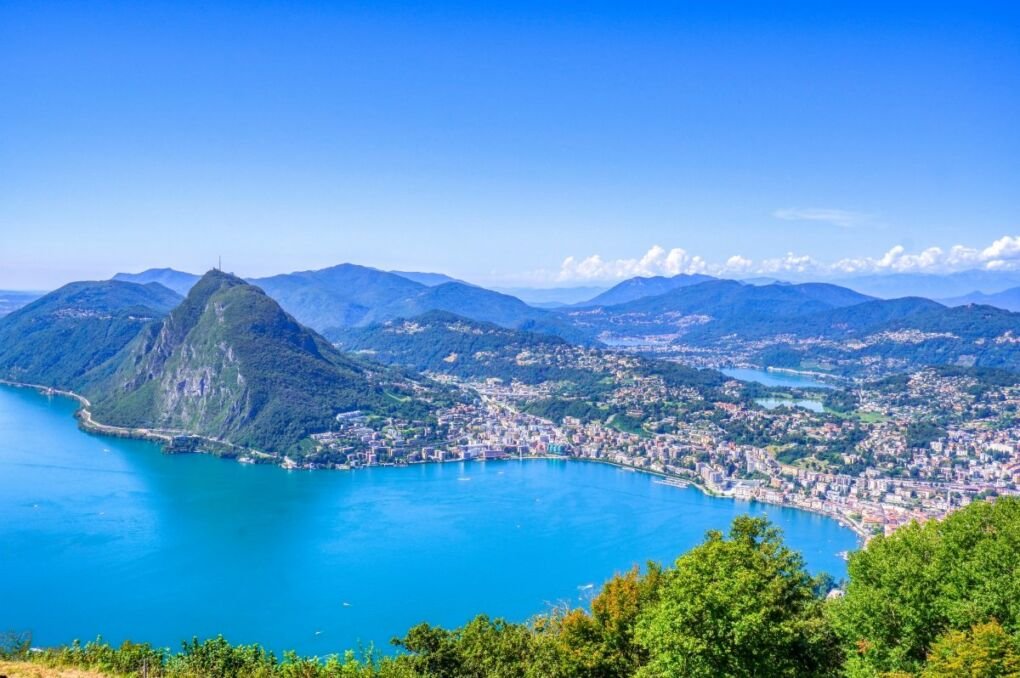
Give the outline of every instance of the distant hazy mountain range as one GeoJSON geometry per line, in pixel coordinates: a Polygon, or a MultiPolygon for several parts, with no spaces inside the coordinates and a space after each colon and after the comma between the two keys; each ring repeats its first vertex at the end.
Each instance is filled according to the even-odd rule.
{"type": "MultiPolygon", "coordinates": [[[[329,268],[249,280],[274,294],[287,292],[290,299],[277,299],[304,321],[320,331],[359,324],[364,315],[370,324],[379,318],[363,309],[370,309],[383,316],[376,290],[342,290],[344,286],[354,285],[387,288],[395,293],[387,300],[401,302],[422,292],[422,287],[436,287],[450,283],[483,289],[440,273],[423,272],[385,271],[349,264],[329,268]],[[330,296],[335,303],[351,307],[331,317],[313,318],[299,297],[321,301],[330,296]],[[420,287],[400,287],[393,277],[414,283],[420,287]]],[[[888,299],[912,296],[944,301],[948,304],[983,303],[1015,311],[1016,306],[1010,294],[998,295],[1020,286],[1020,272],[975,270],[949,274],[930,274],[908,273],[862,276],[835,281],[838,285],[875,298],[888,299]]],[[[517,298],[531,306],[548,310],[565,306],[609,306],[659,295],[674,289],[714,280],[712,276],[680,274],[676,276],[634,277],[609,288],[594,286],[537,289],[533,288],[497,288],[485,291],[517,298]]],[[[184,295],[198,279],[196,275],[168,269],[152,269],[136,274],[118,273],[113,279],[141,283],[157,282],[184,295]]],[[[770,277],[757,277],[739,281],[747,285],[764,286],[789,283],[770,277]]],[[[516,327],[519,321],[495,318],[484,318],[508,327],[516,327]]],[[[0,316],[4,308],[4,294],[22,295],[27,293],[0,293],[0,316]]],[[[448,308],[452,312],[462,314],[459,308],[448,308]]],[[[419,306],[433,303],[426,298],[419,306]]]]}
{"type": "Polygon", "coordinates": [[[972,270],[949,274],[902,273],[864,276],[835,281],[839,284],[871,296],[887,299],[913,296],[934,299],[946,299],[963,296],[975,292],[980,292],[989,294],[1020,286],[1020,271],[1000,271],[972,270]]]}
{"type": "Polygon", "coordinates": [[[139,284],[157,283],[173,291],[182,296],[187,295],[192,286],[198,282],[200,276],[193,274],[179,271],[169,268],[162,268],[158,269],[150,269],[138,274],[118,273],[112,279],[116,281],[132,282],[139,284]]]}
{"type": "Polygon", "coordinates": [[[0,291],[0,316],[6,315],[41,297],[44,293],[38,292],[8,291],[0,291]]]}
{"type": "MultiPolygon", "coordinates": [[[[904,364],[963,364],[1020,369],[1020,355],[1013,338],[1020,335],[1015,316],[983,305],[975,309],[954,309],[919,296],[886,300],[883,295],[922,288],[936,292],[1006,284],[1017,273],[978,271],[942,276],[904,274],[853,279],[858,288],[880,292],[874,295],[828,283],[791,283],[760,279],[740,282],[697,275],[629,279],[582,302],[552,309],[532,307],[515,297],[461,282],[452,282],[440,274],[394,273],[345,263],[328,269],[293,273],[252,280],[299,321],[335,340],[352,340],[351,328],[367,328],[436,311],[523,332],[552,335],[574,343],[637,338],[650,335],[671,336],[684,344],[711,347],[722,341],[753,341],[780,346],[786,337],[803,342],[813,337],[832,342],[866,342],[852,354],[827,356],[849,366],[867,357],[904,364]]],[[[1018,308],[1015,292],[1009,290],[994,294],[972,294],[948,299],[949,307],[976,303],[1018,308]]],[[[196,277],[163,269],[119,278],[145,282],[161,280],[182,289],[196,277]]],[[[773,353],[760,359],[791,366],[794,354],[773,353]]]]}
{"type": "Polygon", "coordinates": [[[516,297],[529,304],[537,307],[554,308],[570,305],[586,301],[606,291],[607,287],[591,286],[581,286],[577,287],[547,288],[507,288],[497,287],[493,290],[516,297]]]}
{"type": "Polygon", "coordinates": [[[982,304],[1016,312],[1020,310],[1020,286],[995,293],[989,294],[977,292],[957,297],[939,300],[947,306],[959,306],[971,304],[982,304]]]}

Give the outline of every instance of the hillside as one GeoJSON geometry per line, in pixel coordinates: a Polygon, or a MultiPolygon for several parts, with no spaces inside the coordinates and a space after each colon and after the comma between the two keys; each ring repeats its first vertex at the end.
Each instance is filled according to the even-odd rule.
{"type": "Polygon", "coordinates": [[[82,386],[86,374],[114,356],[139,334],[147,325],[162,318],[181,301],[181,296],[156,283],[144,285],[115,281],[71,283],[0,319],[0,376],[11,380],[65,388],[76,388],[82,386]]]}
{"type": "Polygon", "coordinates": [[[381,371],[368,368],[343,355],[318,335],[299,324],[260,289],[228,274],[211,270],[192,289],[187,298],[160,323],[151,325],[126,348],[114,373],[87,388],[95,419],[111,425],[176,430],[225,440],[231,443],[272,452],[294,452],[311,433],[329,430],[336,414],[357,409],[377,414],[412,416],[428,413],[421,401],[388,397],[386,389],[396,389],[381,371]]]}
{"type": "Polygon", "coordinates": [[[929,365],[950,365],[964,367],[995,368],[1018,372],[1020,368],[1020,315],[989,306],[972,305],[949,308],[928,299],[905,298],[889,300],[877,300],[793,318],[751,319],[743,323],[739,334],[726,334],[726,326],[701,325],[684,334],[678,341],[703,346],[727,342],[731,344],[763,342],[767,347],[757,352],[757,362],[777,367],[808,368],[823,363],[834,371],[849,374],[857,373],[867,366],[874,370],[899,370],[929,365]]]}
{"type": "Polygon", "coordinates": [[[449,374],[464,378],[480,378],[497,377],[507,380],[515,379],[529,383],[572,378],[578,370],[568,368],[557,359],[557,354],[572,350],[567,342],[554,336],[504,328],[495,324],[475,321],[443,311],[432,311],[408,320],[396,320],[364,328],[352,328],[336,336],[337,344],[345,350],[362,352],[373,359],[386,364],[399,364],[417,371],[449,374]]]}

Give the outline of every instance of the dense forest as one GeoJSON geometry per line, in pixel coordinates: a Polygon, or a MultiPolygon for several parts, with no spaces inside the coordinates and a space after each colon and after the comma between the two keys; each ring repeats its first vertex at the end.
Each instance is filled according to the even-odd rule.
{"type": "Polygon", "coordinates": [[[587,609],[553,609],[523,624],[481,615],[452,631],[422,623],[394,642],[399,652],[387,655],[351,652],[323,659],[286,654],[280,658],[258,646],[231,646],[224,638],[188,642],[176,653],[142,644],[105,645],[101,642],[30,652],[30,638],[12,633],[3,645],[1,659],[28,661],[41,665],[87,668],[117,676],[234,677],[266,676],[371,678],[450,677],[479,678],[577,678],[758,676],[763,678],[814,676],[885,677],[1020,676],[1020,498],[1001,498],[994,502],[979,501],[941,521],[910,525],[887,537],[877,537],[849,560],[849,580],[839,587],[826,575],[810,576],[800,555],[786,546],[779,531],[762,518],[737,517],[727,534],[710,531],[703,542],[666,568],[653,563],[610,578],[587,609]]]}

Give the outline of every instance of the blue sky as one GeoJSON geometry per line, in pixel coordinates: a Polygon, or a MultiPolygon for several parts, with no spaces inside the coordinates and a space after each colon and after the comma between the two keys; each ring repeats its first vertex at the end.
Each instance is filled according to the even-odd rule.
{"type": "Polygon", "coordinates": [[[865,270],[946,270],[1020,265],[1020,13],[1013,3],[764,2],[742,3],[467,3],[82,3],[6,1],[0,12],[0,288],[39,288],[158,265],[201,271],[223,256],[225,267],[250,276],[353,262],[387,268],[438,270],[487,284],[569,285],[639,274],[701,270],[739,274],[800,269],[821,277],[865,270]]]}

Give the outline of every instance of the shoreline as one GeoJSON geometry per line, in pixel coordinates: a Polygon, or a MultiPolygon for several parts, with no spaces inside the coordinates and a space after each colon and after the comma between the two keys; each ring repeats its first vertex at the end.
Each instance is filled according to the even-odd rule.
{"type": "Polygon", "coordinates": [[[164,452],[169,454],[189,452],[205,453],[228,458],[244,453],[249,453],[261,458],[277,459],[276,456],[238,446],[230,442],[181,431],[164,430],[139,427],[124,427],[107,424],[94,420],[91,410],[92,404],[86,397],[76,392],[43,385],[0,379],[0,385],[36,391],[44,395],[70,398],[78,402],[79,407],[73,415],[78,422],[79,428],[87,433],[127,439],[142,440],[161,444],[164,452]],[[212,450],[187,449],[196,442],[221,448],[219,452],[212,450]],[[171,449],[176,445],[178,449],[171,449]]]}
{"type": "MultiPolygon", "coordinates": [[[[237,457],[244,454],[250,454],[260,459],[262,463],[273,464],[284,470],[296,470],[284,466],[284,458],[198,435],[179,432],[178,436],[222,447],[230,447],[230,454],[219,454],[214,451],[199,448],[173,451],[166,448],[174,444],[175,433],[142,428],[128,428],[104,424],[93,419],[90,411],[91,403],[87,398],[75,392],[42,385],[0,379],[0,385],[36,391],[47,396],[55,395],[76,400],[80,406],[74,415],[83,431],[92,434],[161,443],[165,454],[184,453],[206,454],[236,461],[237,457]]],[[[550,455],[546,454],[505,459],[505,461],[554,460],[566,462],[580,462],[602,464],[633,472],[637,472],[664,479],[678,480],[710,497],[737,501],[737,497],[712,490],[696,479],[656,470],[638,467],[606,459],[550,455]]],[[[772,502],[758,498],[750,498],[745,501],[798,510],[823,516],[833,520],[856,534],[864,544],[872,535],[849,519],[840,514],[789,503],[772,502]]],[[[486,460],[459,460],[440,461],[424,460],[413,463],[418,464],[444,463],[486,460]]],[[[304,469],[309,470],[358,470],[350,469],[304,469]]]]}

